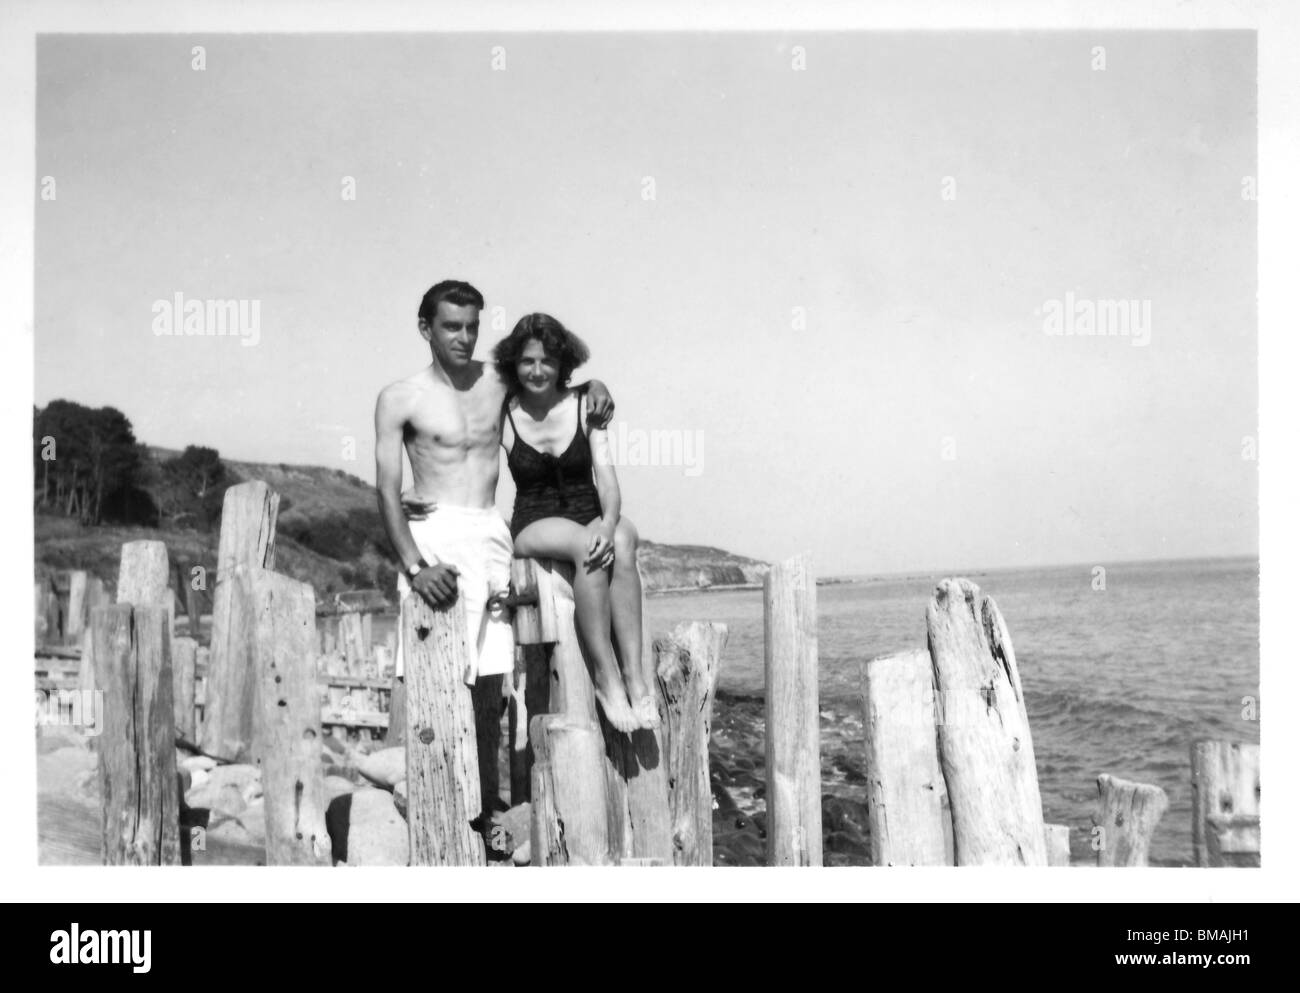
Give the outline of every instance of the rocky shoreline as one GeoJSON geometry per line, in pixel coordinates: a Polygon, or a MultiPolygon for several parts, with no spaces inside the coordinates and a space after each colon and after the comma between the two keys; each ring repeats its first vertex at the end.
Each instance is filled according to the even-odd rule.
{"type": "MultiPolygon", "coordinates": [[[[347,742],[328,736],[322,740],[322,769],[329,806],[326,819],[333,864],[355,865],[404,865],[409,858],[405,818],[405,751],[384,747],[378,742],[347,742]]],[[[763,866],[766,832],[764,705],[761,696],[717,692],[709,754],[713,792],[714,862],[715,866],[763,866]]],[[[265,819],[259,769],[249,764],[221,765],[209,758],[178,749],[183,862],[194,865],[263,864],[265,819]]],[[[70,727],[37,727],[38,863],[98,865],[100,804],[96,753],[89,740],[70,727]]],[[[821,712],[822,734],[824,864],[830,866],[868,865],[869,861],[862,722],[849,706],[832,701],[821,712]]],[[[527,805],[511,809],[501,800],[493,813],[492,834],[499,865],[507,865],[528,836],[527,805]]]]}
{"type": "MultiPolygon", "coordinates": [[[[764,865],[767,821],[765,798],[765,727],[763,697],[719,691],[715,695],[710,751],[710,768],[714,800],[714,866],[759,866],[764,865]]],[[[859,866],[871,864],[867,813],[863,722],[846,701],[827,701],[821,709],[823,864],[827,866],[859,866]]]]}

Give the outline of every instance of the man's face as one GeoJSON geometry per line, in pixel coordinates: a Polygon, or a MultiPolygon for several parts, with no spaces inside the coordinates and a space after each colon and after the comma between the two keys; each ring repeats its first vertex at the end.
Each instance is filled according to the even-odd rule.
{"type": "Polygon", "coordinates": [[[454,369],[466,367],[472,359],[479,331],[479,309],[472,305],[462,306],[444,301],[439,301],[432,325],[421,319],[420,326],[421,333],[430,344],[437,359],[444,368],[454,369]]]}

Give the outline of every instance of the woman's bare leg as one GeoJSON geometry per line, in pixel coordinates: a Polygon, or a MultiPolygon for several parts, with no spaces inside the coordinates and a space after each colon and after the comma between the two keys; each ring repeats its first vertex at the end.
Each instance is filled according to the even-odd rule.
{"type": "Polygon", "coordinates": [[[643,674],[642,641],[642,587],[636,564],[636,549],[639,538],[634,525],[626,518],[619,519],[614,538],[615,554],[610,587],[612,626],[624,683],[632,708],[642,728],[656,728],[660,721],[654,694],[643,674]]]}
{"type": "Polygon", "coordinates": [[[582,526],[563,518],[546,518],[531,523],[515,538],[514,549],[516,557],[558,558],[569,562],[576,568],[573,585],[577,626],[583,643],[592,659],[594,687],[597,699],[611,725],[624,733],[640,728],[640,722],[632,710],[611,642],[610,569],[590,569],[584,564],[588,545],[587,530],[582,526]]]}

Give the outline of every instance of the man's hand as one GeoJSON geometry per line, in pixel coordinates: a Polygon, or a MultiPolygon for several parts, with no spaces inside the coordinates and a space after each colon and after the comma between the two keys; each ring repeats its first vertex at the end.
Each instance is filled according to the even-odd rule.
{"type": "Polygon", "coordinates": [[[454,603],[458,592],[457,582],[459,571],[455,566],[445,563],[440,563],[424,569],[411,580],[411,587],[431,606],[438,609],[447,607],[454,603]]]}
{"type": "Polygon", "coordinates": [[[615,405],[613,399],[605,385],[600,380],[591,380],[588,385],[586,393],[587,413],[587,421],[589,425],[598,428],[605,428],[613,416],[615,405]]]}
{"type": "Polygon", "coordinates": [[[599,520],[588,526],[588,552],[584,564],[588,571],[593,571],[609,567],[614,561],[614,546],[613,542],[614,526],[599,520]]]}
{"type": "Polygon", "coordinates": [[[423,521],[438,508],[435,500],[422,498],[416,495],[414,489],[409,489],[402,492],[401,497],[401,505],[405,518],[409,521],[423,521]]]}

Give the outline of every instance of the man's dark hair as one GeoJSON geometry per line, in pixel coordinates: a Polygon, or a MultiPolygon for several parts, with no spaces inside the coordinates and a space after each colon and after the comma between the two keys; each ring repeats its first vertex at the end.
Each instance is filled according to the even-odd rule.
{"type": "Polygon", "coordinates": [[[589,351],[585,343],[556,319],[544,313],[532,313],[520,319],[509,336],[496,345],[493,352],[494,363],[500,376],[512,393],[522,388],[517,373],[517,364],[527,343],[533,340],[540,341],[547,355],[558,360],[559,366],[557,385],[561,389],[566,387],[574,370],[589,359],[589,351]]]}
{"type": "Polygon", "coordinates": [[[484,299],[481,293],[469,283],[458,280],[445,280],[436,284],[428,290],[422,299],[417,317],[432,325],[439,302],[445,301],[458,306],[473,306],[481,310],[484,306],[484,299]]]}

